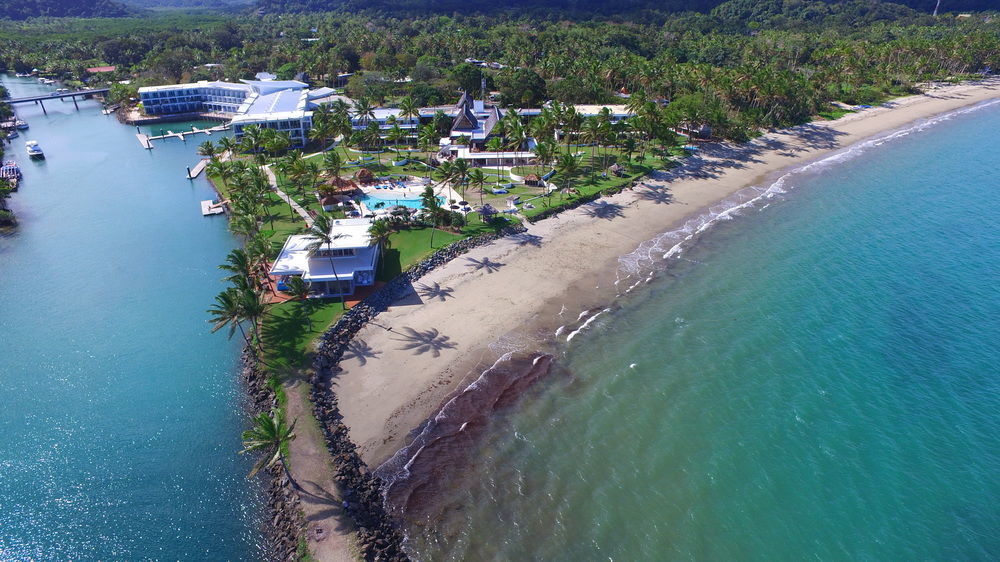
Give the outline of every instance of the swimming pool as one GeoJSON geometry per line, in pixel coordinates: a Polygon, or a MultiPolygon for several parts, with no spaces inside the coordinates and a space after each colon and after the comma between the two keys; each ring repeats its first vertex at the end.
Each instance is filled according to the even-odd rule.
{"type": "MultiPolygon", "coordinates": [[[[398,205],[416,209],[422,209],[422,204],[421,199],[397,198],[391,197],[388,193],[383,196],[380,194],[368,194],[362,195],[359,199],[367,207],[372,210],[391,207],[398,205]],[[376,206],[380,203],[384,204],[381,206],[376,206]]],[[[443,205],[446,200],[442,197],[438,197],[439,203],[443,205]]]]}

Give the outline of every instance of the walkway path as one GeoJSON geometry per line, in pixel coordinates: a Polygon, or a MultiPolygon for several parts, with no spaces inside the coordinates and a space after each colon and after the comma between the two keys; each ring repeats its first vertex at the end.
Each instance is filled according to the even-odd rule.
{"type": "Polygon", "coordinates": [[[290,472],[300,487],[298,492],[301,507],[307,523],[306,536],[310,552],[315,560],[323,562],[352,562],[360,559],[352,522],[343,510],[341,492],[332,478],[333,470],[331,457],[321,430],[311,412],[312,404],[308,397],[309,385],[299,379],[284,385],[288,397],[286,411],[288,419],[297,420],[295,431],[298,437],[289,443],[291,463],[290,472]]]}
{"type": "Polygon", "coordinates": [[[293,199],[279,188],[276,176],[271,169],[271,165],[264,165],[262,168],[272,188],[279,197],[293,208],[304,220],[307,226],[311,228],[313,224],[313,219],[310,214],[293,199]]]}

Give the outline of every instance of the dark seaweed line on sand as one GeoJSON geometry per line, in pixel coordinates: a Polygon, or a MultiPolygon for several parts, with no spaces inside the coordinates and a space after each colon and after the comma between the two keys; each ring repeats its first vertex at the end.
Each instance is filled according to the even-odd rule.
{"type": "Polygon", "coordinates": [[[411,285],[430,271],[447,263],[457,256],[506,236],[525,232],[525,227],[508,227],[497,234],[489,234],[458,241],[440,250],[395,278],[348,311],[338,322],[323,334],[314,360],[310,395],[314,408],[314,414],[322,429],[333,460],[335,472],[334,479],[341,487],[347,501],[345,510],[357,529],[359,546],[364,559],[400,561],[409,560],[402,547],[403,537],[397,521],[387,513],[382,492],[385,484],[370,471],[358,453],[356,444],[349,439],[349,429],[343,422],[336,395],[330,383],[333,375],[340,371],[339,363],[349,343],[360,330],[399,297],[411,292],[411,285]]]}

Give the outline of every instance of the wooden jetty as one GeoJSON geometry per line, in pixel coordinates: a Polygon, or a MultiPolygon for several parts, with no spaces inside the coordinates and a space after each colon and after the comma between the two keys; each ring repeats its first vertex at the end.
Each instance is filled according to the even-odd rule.
{"type": "Polygon", "coordinates": [[[202,159],[192,168],[187,168],[187,179],[193,179],[198,177],[203,171],[211,160],[207,159],[202,159]]]}
{"type": "Polygon", "coordinates": [[[137,133],[136,136],[143,148],[148,150],[154,148],[148,136],[142,133],[137,133]]]}
{"type": "Polygon", "coordinates": [[[138,126],[136,128],[137,132],[136,135],[141,145],[146,149],[153,149],[152,141],[157,140],[163,140],[171,138],[177,138],[186,142],[186,135],[203,134],[210,135],[214,132],[220,132],[229,130],[229,125],[221,125],[205,129],[199,129],[194,127],[189,131],[181,131],[175,132],[169,130],[160,135],[151,136],[142,133],[138,126]]]}
{"type": "Polygon", "coordinates": [[[225,131],[229,129],[228,125],[222,125],[205,129],[200,129],[192,127],[192,130],[175,132],[169,130],[164,134],[149,137],[149,140],[160,140],[175,137],[185,141],[187,135],[201,134],[202,133],[210,135],[214,132],[218,132],[225,131]]]}
{"type": "Polygon", "coordinates": [[[217,203],[212,200],[202,200],[201,203],[201,210],[203,216],[215,215],[224,213],[225,209],[224,208],[225,203],[217,203]]]}

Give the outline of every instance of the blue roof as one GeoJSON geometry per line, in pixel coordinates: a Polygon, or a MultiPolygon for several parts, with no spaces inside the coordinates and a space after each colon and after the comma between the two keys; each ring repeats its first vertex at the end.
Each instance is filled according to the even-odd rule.
{"type": "Polygon", "coordinates": [[[278,92],[258,96],[251,104],[246,113],[251,114],[277,113],[284,112],[292,112],[300,109],[299,106],[302,98],[301,91],[293,90],[283,90],[278,92]]]}
{"type": "Polygon", "coordinates": [[[254,80],[242,80],[240,81],[252,87],[261,88],[269,90],[282,89],[298,89],[307,88],[309,85],[299,81],[291,80],[266,80],[262,81],[254,80]]]}

